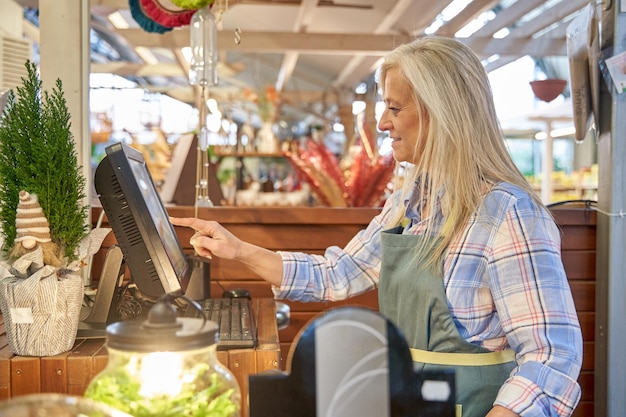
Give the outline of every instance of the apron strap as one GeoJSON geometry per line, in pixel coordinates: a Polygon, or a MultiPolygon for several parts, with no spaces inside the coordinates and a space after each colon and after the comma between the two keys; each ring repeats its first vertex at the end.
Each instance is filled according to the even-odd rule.
{"type": "Polygon", "coordinates": [[[511,349],[482,353],[457,353],[435,352],[425,350],[410,348],[411,355],[414,362],[438,365],[465,366],[472,366],[495,365],[511,362],[515,360],[515,352],[511,349]]]}

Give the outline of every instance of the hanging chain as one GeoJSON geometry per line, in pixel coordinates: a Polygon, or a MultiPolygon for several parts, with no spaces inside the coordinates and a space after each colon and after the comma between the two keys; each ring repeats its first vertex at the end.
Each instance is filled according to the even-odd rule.
{"type": "MultiPolygon", "coordinates": [[[[215,0],[217,1],[213,4],[217,7],[216,20],[217,23],[221,23],[222,18],[224,13],[228,10],[229,5],[227,0],[215,0]]],[[[234,38],[235,44],[239,45],[241,42],[241,30],[238,26],[234,31],[234,38]]]]}
{"type": "Polygon", "coordinates": [[[218,0],[214,4],[218,7],[218,11],[216,16],[216,20],[218,23],[221,22],[222,17],[224,13],[228,10],[228,0],[218,0]]]}
{"type": "Polygon", "coordinates": [[[214,206],[209,195],[209,166],[210,162],[209,145],[209,133],[206,124],[207,113],[208,107],[207,102],[208,98],[208,89],[204,83],[201,87],[201,93],[200,102],[198,107],[199,111],[199,129],[198,138],[196,171],[195,216],[198,217],[198,207],[209,207],[214,206]]]}

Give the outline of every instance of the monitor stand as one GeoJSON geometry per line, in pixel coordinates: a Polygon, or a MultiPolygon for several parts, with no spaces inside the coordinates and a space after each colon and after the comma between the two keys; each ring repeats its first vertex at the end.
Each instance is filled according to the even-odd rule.
{"type": "Polygon", "coordinates": [[[120,286],[123,280],[123,275],[125,268],[125,264],[121,248],[117,244],[108,249],[106,255],[93,306],[88,309],[86,317],[81,319],[78,326],[77,334],[76,338],[102,338],[106,337],[106,325],[111,322],[112,314],[115,314],[118,298],[117,290],[120,286]]]}
{"type": "MultiPolygon", "coordinates": [[[[93,306],[89,307],[81,316],[77,332],[77,338],[106,338],[106,326],[113,322],[122,320],[116,310],[121,296],[119,290],[123,284],[124,274],[126,266],[121,249],[118,245],[114,245],[107,251],[93,306]]],[[[206,258],[193,255],[186,255],[192,271],[185,293],[190,298],[196,301],[210,298],[210,261],[206,258]]]]}
{"type": "Polygon", "coordinates": [[[187,259],[192,272],[185,290],[185,295],[193,300],[198,301],[210,298],[210,260],[207,258],[201,257],[197,255],[187,255],[187,259]]]}

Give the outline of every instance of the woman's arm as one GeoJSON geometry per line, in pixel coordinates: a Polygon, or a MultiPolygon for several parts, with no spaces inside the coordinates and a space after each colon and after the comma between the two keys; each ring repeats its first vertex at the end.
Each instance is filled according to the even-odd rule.
{"type": "Polygon", "coordinates": [[[215,255],[220,258],[236,260],[243,263],[262,278],[273,285],[277,286],[281,284],[283,273],[283,264],[282,257],[276,252],[243,241],[235,236],[218,223],[214,221],[203,220],[195,218],[176,218],[170,217],[172,225],[190,227],[196,231],[189,241],[198,255],[210,258],[215,255]]]}
{"type": "Polygon", "coordinates": [[[381,213],[374,217],[367,227],[356,234],[345,247],[329,246],[323,255],[314,255],[301,252],[278,251],[274,252],[243,241],[232,234],[217,222],[191,218],[170,218],[171,224],[193,228],[196,232],[191,239],[191,243],[198,255],[210,258],[213,256],[240,261],[273,286],[275,297],[297,301],[329,301],[345,299],[375,288],[377,284],[380,261],[380,232],[387,222],[393,207],[397,204],[400,194],[397,193],[387,199],[381,213]]]}
{"type": "Polygon", "coordinates": [[[580,400],[580,387],[577,382],[582,362],[582,340],[581,331],[571,292],[561,259],[559,229],[546,212],[539,212],[529,198],[517,198],[507,212],[504,220],[495,235],[488,267],[489,285],[502,328],[510,345],[516,352],[518,365],[500,391],[496,403],[524,415],[570,415],[580,400]]]}

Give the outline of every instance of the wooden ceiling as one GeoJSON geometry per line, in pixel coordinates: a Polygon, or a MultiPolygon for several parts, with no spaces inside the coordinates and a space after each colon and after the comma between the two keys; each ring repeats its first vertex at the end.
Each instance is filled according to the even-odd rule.
{"type": "MultiPolygon", "coordinates": [[[[212,10],[218,13],[219,85],[211,89],[212,95],[221,100],[237,100],[242,88],[260,89],[267,85],[274,85],[297,118],[299,113],[328,120],[333,118],[339,106],[352,101],[355,89],[360,83],[369,81],[382,56],[395,46],[428,32],[457,37],[468,44],[485,62],[488,72],[528,55],[536,58],[566,56],[566,27],[589,1],[581,0],[465,0],[451,19],[441,20],[442,14],[450,4],[460,2],[448,0],[216,0],[212,10]],[[467,26],[476,23],[478,18],[483,20],[467,37],[467,26]]],[[[197,93],[187,82],[188,67],[180,50],[190,43],[189,26],[182,26],[163,34],[149,33],[138,26],[131,16],[128,0],[91,0],[92,28],[101,39],[120,51],[120,58],[114,61],[92,53],[91,72],[96,73],[112,73],[131,78],[148,90],[159,91],[193,104],[197,99],[197,93]],[[113,26],[112,15],[124,17],[128,28],[113,26]],[[150,50],[155,60],[147,63],[141,51],[150,50]]]]}

